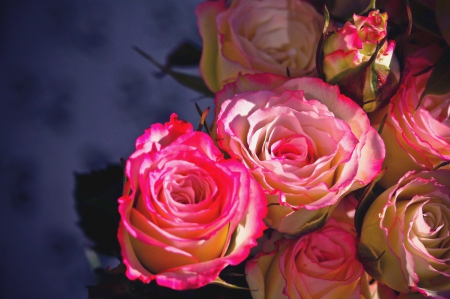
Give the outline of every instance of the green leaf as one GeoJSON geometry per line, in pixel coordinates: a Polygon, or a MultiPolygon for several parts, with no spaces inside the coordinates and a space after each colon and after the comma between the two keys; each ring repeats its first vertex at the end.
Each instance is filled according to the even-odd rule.
{"type": "Polygon", "coordinates": [[[226,282],[219,277],[218,277],[210,284],[215,284],[224,287],[237,290],[249,290],[248,288],[237,286],[226,282]]]}
{"type": "Polygon", "coordinates": [[[96,269],[101,267],[101,262],[99,257],[96,251],[90,248],[84,248],[85,255],[87,259],[91,269],[93,271],[96,269]]]}
{"type": "Polygon", "coordinates": [[[392,0],[380,0],[376,1],[372,0],[361,0],[355,1],[349,0],[343,1],[339,0],[324,0],[329,10],[331,16],[336,22],[336,20],[342,23],[352,19],[353,14],[360,15],[366,15],[370,11],[376,9],[382,10],[384,6],[392,0]]]}
{"type": "Polygon", "coordinates": [[[179,45],[173,50],[169,54],[167,58],[165,67],[170,68],[173,66],[179,66],[183,67],[190,66],[197,66],[200,62],[202,52],[201,47],[197,45],[190,41],[185,41],[179,45]]]}
{"type": "Polygon", "coordinates": [[[208,108],[204,110],[206,111],[202,111],[198,104],[195,101],[195,106],[198,113],[201,118],[200,121],[197,131],[201,131],[203,127],[204,127],[207,134],[210,135],[210,128],[206,121],[206,117],[210,110],[210,107],[206,107],[208,108]]]}
{"type": "Polygon", "coordinates": [[[324,8],[323,12],[324,16],[324,20],[326,18],[325,14],[329,15],[328,16],[328,20],[330,17],[330,11],[333,11],[336,6],[336,1],[332,0],[325,0],[324,8]]]}
{"type": "MultiPolygon", "coordinates": [[[[326,4],[324,7],[324,22],[322,34],[317,46],[316,51],[316,69],[319,76],[321,78],[325,81],[325,76],[323,70],[323,61],[324,57],[323,50],[325,40],[328,35],[328,31],[327,31],[329,26],[330,16],[326,4]]],[[[290,77],[290,73],[288,73],[288,77],[290,77]]]]}
{"type": "MultiPolygon", "coordinates": [[[[401,82],[404,75],[404,70],[406,63],[406,59],[408,51],[408,40],[411,33],[413,23],[411,10],[407,5],[403,5],[404,9],[404,15],[407,22],[402,26],[401,24],[397,29],[399,35],[396,40],[395,54],[397,57],[399,62],[400,70],[400,77],[398,81],[401,82]]],[[[400,85],[398,84],[397,91],[400,85]]]]}
{"type": "Polygon", "coordinates": [[[373,63],[372,72],[373,85],[375,86],[375,90],[376,98],[373,100],[364,102],[363,107],[364,111],[370,113],[379,110],[389,103],[390,98],[396,93],[399,87],[399,82],[393,72],[388,69],[383,65],[373,63]]]}
{"type": "Polygon", "coordinates": [[[368,12],[376,9],[376,0],[370,0],[370,2],[368,6],[360,13],[357,15],[363,15],[368,14],[368,12]]]}
{"type": "Polygon", "coordinates": [[[93,241],[93,249],[102,254],[109,255],[116,255],[120,252],[120,248],[117,238],[117,233],[120,216],[118,212],[118,198],[122,195],[124,174],[122,166],[118,164],[108,165],[106,169],[83,174],[79,174],[75,173],[76,186],[75,193],[76,208],[79,218],[78,224],[89,239],[93,241]]]}
{"type": "Polygon", "coordinates": [[[211,92],[206,85],[201,77],[183,73],[172,70],[164,66],[151,57],[151,56],[139,48],[135,46],[131,47],[142,56],[162,71],[170,75],[174,79],[181,84],[191,89],[204,94],[208,96],[214,97],[214,93],[211,92]]]}
{"type": "MultiPolygon", "coordinates": [[[[411,34],[413,22],[412,17],[412,13],[410,8],[408,7],[410,6],[405,6],[406,13],[408,21],[408,25],[404,35],[406,39],[411,34]]],[[[406,54],[405,55],[406,57],[406,54]]]]}
{"type": "Polygon", "coordinates": [[[427,82],[425,89],[422,94],[418,104],[416,110],[420,107],[426,95],[431,94],[438,95],[442,95],[450,93],[450,72],[448,71],[448,67],[450,64],[450,47],[447,47],[443,52],[435,64],[430,76],[427,82]]]}
{"type": "Polygon", "coordinates": [[[364,88],[366,81],[367,72],[370,66],[369,62],[365,62],[359,66],[352,68],[346,70],[337,75],[329,81],[330,84],[339,86],[341,93],[345,95],[354,101],[362,107],[364,103],[363,98],[364,92],[364,88]]]}
{"type": "Polygon", "coordinates": [[[321,228],[327,223],[329,217],[331,206],[328,211],[318,218],[310,221],[301,228],[301,229],[296,235],[298,238],[302,236],[306,235],[321,228]]]}
{"type": "Polygon", "coordinates": [[[380,125],[378,129],[378,134],[381,135],[383,131],[385,123],[387,119],[388,113],[386,113],[383,117],[381,121],[380,125]]]}
{"type": "Polygon", "coordinates": [[[443,162],[433,168],[432,170],[435,171],[450,164],[450,161],[446,161],[444,162],[443,162]]]}
{"type": "Polygon", "coordinates": [[[375,200],[384,190],[380,187],[375,184],[382,178],[385,173],[387,169],[385,167],[371,183],[364,188],[360,189],[362,192],[361,196],[357,197],[359,199],[359,203],[355,213],[354,219],[356,232],[360,236],[365,216],[369,209],[372,204],[375,200]]]}
{"type": "MultiPolygon", "coordinates": [[[[413,24],[421,29],[426,31],[438,37],[441,37],[441,33],[438,26],[436,21],[435,12],[426,5],[424,5],[421,1],[415,0],[409,0],[408,3],[412,14],[413,24]]],[[[445,0],[443,1],[449,1],[445,0]]]]}
{"type": "Polygon", "coordinates": [[[446,0],[437,0],[436,3],[435,13],[436,19],[437,24],[443,37],[449,46],[450,44],[450,1],[446,0]]]}
{"type": "Polygon", "coordinates": [[[358,259],[363,265],[364,266],[364,270],[372,277],[377,280],[381,280],[382,274],[381,266],[380,264],[380,260],[383,256],[384,252],[377,256],[375,252],[370,248],[364,244],[359,242],[358,247],[358,252],[357,250],[358,259]]]}

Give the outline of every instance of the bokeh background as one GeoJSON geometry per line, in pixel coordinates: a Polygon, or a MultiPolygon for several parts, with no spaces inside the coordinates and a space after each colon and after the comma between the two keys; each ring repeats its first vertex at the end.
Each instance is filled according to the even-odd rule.
{"type": "MultiPolygon", "coordinates": [[[[0,195],[0,299],[54,298],[87,299],[87,285],[96,283],[85,254],[85,249],[90,244],[76,224],[77,216],[74,206],[74,173],[83,173],[102,168],[108,163],[117,163],[121,157],[126,158],[133,152],[135,139],[152,123],[167,121],[172,112],[178,113],[181,118],[197,124],[199,119],[192,100],[200,95],[183,87],[168,76],[156,78],[157,69],[131,49],[135,44],[163,63],[168,53],[181,42],[188,39],[200,44],[194,11],[200,0],[1,0],[0,5],[0,195]]],[[[204,108],[213,103],[209,99],[198,102],[204,108]]],[[[115,260],[102,259],[107,264],[115,260]]],[[[186,70],[196,74],[196,69],[186,70]]]]}

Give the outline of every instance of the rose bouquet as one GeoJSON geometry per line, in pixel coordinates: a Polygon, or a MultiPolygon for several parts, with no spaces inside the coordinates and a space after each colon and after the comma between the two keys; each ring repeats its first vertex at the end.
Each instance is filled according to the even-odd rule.
{"type": "Polygon", "coordinates": [[[89,287],[89,298],[194,298],[204,296],[214,298],[450,298],[450,125],[450,37],[450,5],[445,1],[353,1],[263,0],[211,0],[200,3],[195,12],[203,45],[202,53],[192,53],[187,43],[173,51],[169,59],[190,53],[198,59],[201,78],[186,74],[159,63],[137,46],[136,51],[180,83],[213,98],[213,120],[196,104],[199,114],[198,129],[173,113],[165,124],[153,124],[136,140],[134,153],[120,166],[110,166],[104,170],[77,176],[76,198],[81,227],[92,241],[95,252],[116,256],[121,263],[115,268],[97,269],[100,284],[89,287]],[[97,191],[85,191],[94,184],[97,191]],[[424,20],[431,14],[436,19],[424,20]]]}

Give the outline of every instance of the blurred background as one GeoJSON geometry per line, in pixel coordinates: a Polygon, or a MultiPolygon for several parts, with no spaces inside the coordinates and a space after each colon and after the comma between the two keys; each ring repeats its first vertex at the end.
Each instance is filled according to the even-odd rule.
{"type": "MultiPolygon", "coordinates": [[[[130,1],[112,0],[1,0],[0,5],[0,138],[0,188],[2,195],[0,201],[0,299],[55,298],[87,298],[86,285],[97,283],[83,250],[90,245],[78,227],[73,195],[75,185],[74,173],[83,173],[102,168],[108,163],[117,163],[121,157],[126,159],[133,152],[135,140],[151,123],[168,121],[170,114],[175,111],[180,117],[197,125],[199,118],[192,101],[200,95],[183,87],[168,76],[156,78],[157,69],[133,50],[132,45],[136,45],[163,63],[167,54],[181,42],[187,39],[202,44],[196,25],[195,8],[202,0],[134,0],[130,1]]],[[[213,104],[209,98],[198,102],[203,109],[213,104]]],[[[117,261],[105,259],[104,266],[117,261]]],[[[199,73],[195,68],[187,72],[199,73]]]]}

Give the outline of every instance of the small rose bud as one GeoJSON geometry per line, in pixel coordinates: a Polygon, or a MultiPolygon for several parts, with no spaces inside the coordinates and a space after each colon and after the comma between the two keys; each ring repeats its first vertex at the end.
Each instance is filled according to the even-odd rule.
{"type": "Polygon", "coordinates": [[[386,37],[386,29],[388,17],[387,13],[381,13],[377,10],[373,10],[366,16],[354,15],[352,21],[346,22],[342,28],[336,30],[325,40],[323,50],[323,71],[326,82],[339,85],[341,92],[354,100],[367,112],[372,112],[384,106],[395,91],[398,84],[400,74],[398,61],[394,55],[395,41],[388,41],[386,37]]]}

